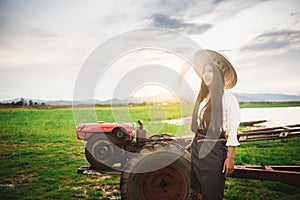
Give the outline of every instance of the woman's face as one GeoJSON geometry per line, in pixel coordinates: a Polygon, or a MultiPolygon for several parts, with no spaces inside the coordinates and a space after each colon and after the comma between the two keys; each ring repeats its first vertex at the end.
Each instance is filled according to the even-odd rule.
{"type": "Polygon", "coordinates": [[[212,84],[213,80],[213,69],[211,65],[210,64],[206,64],[203,68],[202,73],[202,78],[204,82],[207,86],[210,86],[212,84]]]}

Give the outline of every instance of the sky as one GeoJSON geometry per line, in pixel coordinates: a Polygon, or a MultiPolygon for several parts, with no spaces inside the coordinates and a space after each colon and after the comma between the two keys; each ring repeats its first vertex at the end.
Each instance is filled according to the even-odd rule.
{"type": "MultiPolygon", "coordinates": [[[[113,38],[136,29],[151,28],[162,28],[177,32],[196,43],[203,48],[216,50],[226,55],[230,60],[235,68],[238,75],[238,84],[230,91],[241,93],[278,93],[294,95],[300,95],[300,55],[300,0],[294,0],[155,0],[113,0],[109,1],[77,0],[26,0],[0,0],[0,100],[23,97],[34,99],[61,100],[73,100],[75,87],[81,70],[96,48],[113,38]]],[[[128,52],[112,61],[111,65],[107,69],[99,78],[93,94],[96,99],[108,99],[114,97],[114,92],[124,76],[134,70],[136,66],[155,64],[169,67],[180,73],[184,60],[167,51],[149,50],[142,49],[138,51],[128,52]]],[[[138,85],[127,95],[144,97],[170,91],[166,87],[156,83],[145,85],[138,85]]],[[[199,79],[191,69],[184,78],[193,90],[199,90],[199,79]]],[[[135,41],[138,45],[144,38],[135,41]]]]}

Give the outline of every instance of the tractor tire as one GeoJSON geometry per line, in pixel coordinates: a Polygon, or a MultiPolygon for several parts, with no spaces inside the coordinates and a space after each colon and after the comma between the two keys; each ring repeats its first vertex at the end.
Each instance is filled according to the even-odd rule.
{"type": "Polygon", "coordinates": [[[100,133],[96,134],[89,139],[86,145],[85,150],[85,155],[87,160],[91,165],[92,168],[98,170],[108,170],[112,169],[114,164],[117,163],[121,163],[121,167],[125,162],[124,157],[124,150],[115,145],[118,141],[114,136],[108,134],[104,134],[100,133]]]}
{"type": "Polygon", "coordinates": [[[153,145],[149,145],[140,150],[140,153],[127,162],[124,171],[121,176],[120,186],[121,192],[121,198],[125,200],[183,200],[187,200],[190,186],[190,172],[191,162],[190,153],[180,146],[178,144],[161,142],[153,145]],[[150,168],[155,170],[151,171],[150,172],[150,168]],[[145,172],[141,171],[145,170],[145,172]]]}

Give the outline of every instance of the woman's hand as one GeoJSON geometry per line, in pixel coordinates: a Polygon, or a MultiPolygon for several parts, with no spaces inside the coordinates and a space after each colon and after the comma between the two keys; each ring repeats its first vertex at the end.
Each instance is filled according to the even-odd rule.
{"type": "Polygon", "coordinates": [[[222,173],[225,173],[226,178],[227,177],[231,175],[233,173],[234,169],[234,159],[232,158],[227,158],[224,163],[222,173]]]}
{"type": "Polygon", "coordinates": [[[227,157],[224,163],[222,173],[225,173],[226,178],[227,177],[231,175],[233,173],[234,169],[234,160],[235,146],[229,146],[228,148],[227,157]]]}

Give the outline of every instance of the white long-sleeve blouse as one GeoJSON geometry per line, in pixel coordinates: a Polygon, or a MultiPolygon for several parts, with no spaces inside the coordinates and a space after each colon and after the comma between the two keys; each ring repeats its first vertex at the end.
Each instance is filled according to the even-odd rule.
{"type": "MultiPolygon", "coordinates": [[[[240,122],[240,111],[238,102],[235,96],[226,90],[224,90],[224,93],[222,98],[223,116],[223,128],[225,132],[226,130],[227,139],[226,146],[236,146],[240,145],[240,144],[237,138],[237,130],[239,126],[240,122]]],[[[200,104],[199,111],[199,115],[201,110],[205,105],[206,103],[206,100],[205,100],[200,104]]]]}

